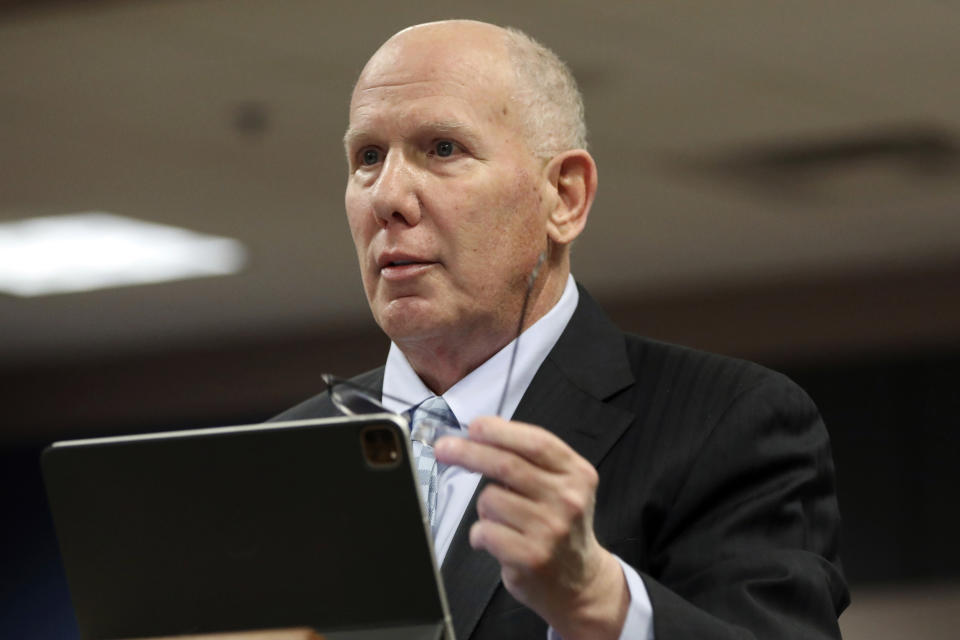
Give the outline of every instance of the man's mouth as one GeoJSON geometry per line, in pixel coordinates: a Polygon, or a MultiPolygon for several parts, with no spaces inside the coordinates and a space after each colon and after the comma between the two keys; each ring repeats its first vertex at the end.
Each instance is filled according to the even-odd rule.
{"type": "Polygon", "coordinates": [[[388,268],[408,267],[413,265],[430,264],[434,262],[422,256],[413,255],[398,251],[385,252],[378,257],[377,262],[377,267],[381,270],[388,268]]]}
{"type": "Polygon", "coordinates": [[[435,262],[417,256],[403,255],[390,255],[388,254],[381,257],[378,261],[378,266],[380,274],[385,279],[398,281],[416,277],[431,267],[435,262]]]}

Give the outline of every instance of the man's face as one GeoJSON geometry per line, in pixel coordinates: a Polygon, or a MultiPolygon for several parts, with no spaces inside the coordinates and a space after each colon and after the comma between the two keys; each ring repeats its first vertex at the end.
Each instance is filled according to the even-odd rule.
{"type": "Polygon", "coordinates": [[[349,167],[345,204],[366,294],[376,321],[391,338],[402,345],[477,338],[501,343],[516,330],[528,275],[547,244],[543,164],[530,153],[520,133],[515,104],[510,99],[513,77],[498,39],[485,49],[467,35],[456,37],[422,28],[401,34],[382,48],[366,67],[353,94],[346,144],[349,167]]]}

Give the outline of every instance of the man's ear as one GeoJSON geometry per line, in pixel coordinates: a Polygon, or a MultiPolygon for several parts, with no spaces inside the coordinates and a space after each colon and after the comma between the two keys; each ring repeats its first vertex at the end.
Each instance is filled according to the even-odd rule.
{"type": "Polygon", "coordinates": [[[591,155],[584,149],[574,149],[559,154],[551,159],[545,168],[546,174],[551,190],[555,190],[556,198],[547,220],[547,233],[554,242],[561,245],[569,245],[583,231],[597,189],[598,179],[596,165],[591,155]]]}

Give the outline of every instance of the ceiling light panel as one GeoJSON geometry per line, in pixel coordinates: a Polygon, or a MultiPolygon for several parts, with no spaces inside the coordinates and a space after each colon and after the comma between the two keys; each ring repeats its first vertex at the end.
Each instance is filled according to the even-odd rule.
{"type": "Polygon", "coordinates": [[[241,271],[246,261],[246,252],[242,244],[233,239],[197,233],[186,229],[138,220],[106,212],[92,211],[33,218],[0,224],[0,292],[22,297],[29,297],[231,274],[241,271]]]}

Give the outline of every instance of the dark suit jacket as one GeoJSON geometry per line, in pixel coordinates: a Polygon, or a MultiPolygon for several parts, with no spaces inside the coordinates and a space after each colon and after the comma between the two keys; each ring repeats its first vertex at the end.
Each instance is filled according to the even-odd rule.
{"type": "MultiPolygon", "coordinates": [[[[579,305],[567,328],[535,376],[513,419],[540,425],[556,433],[597,468],[599,476],[594,528],[600,543],[639,571],[652,602],[656,640],[743,638],[784,639],[839,638],[837,618],[849,600],[838,557],[839,517],[828,436],[816,409],[804,392],[787,378],[754,364],[623,334],[614,326],[582,288],[579,305]]],[[[470,549],[467,532],[476,515],[474,495],[441,568],[458,639],[545,639],[546,624],[533,612],[516,602],[500,583],[499,566],[490,555],[470,549]]],[[[285,412],[277,419],[295,419],[336,414],[325,392],[285,412]]],[[[373,388],[382,387],[382,368],[356,379],[373,388]]]]}

